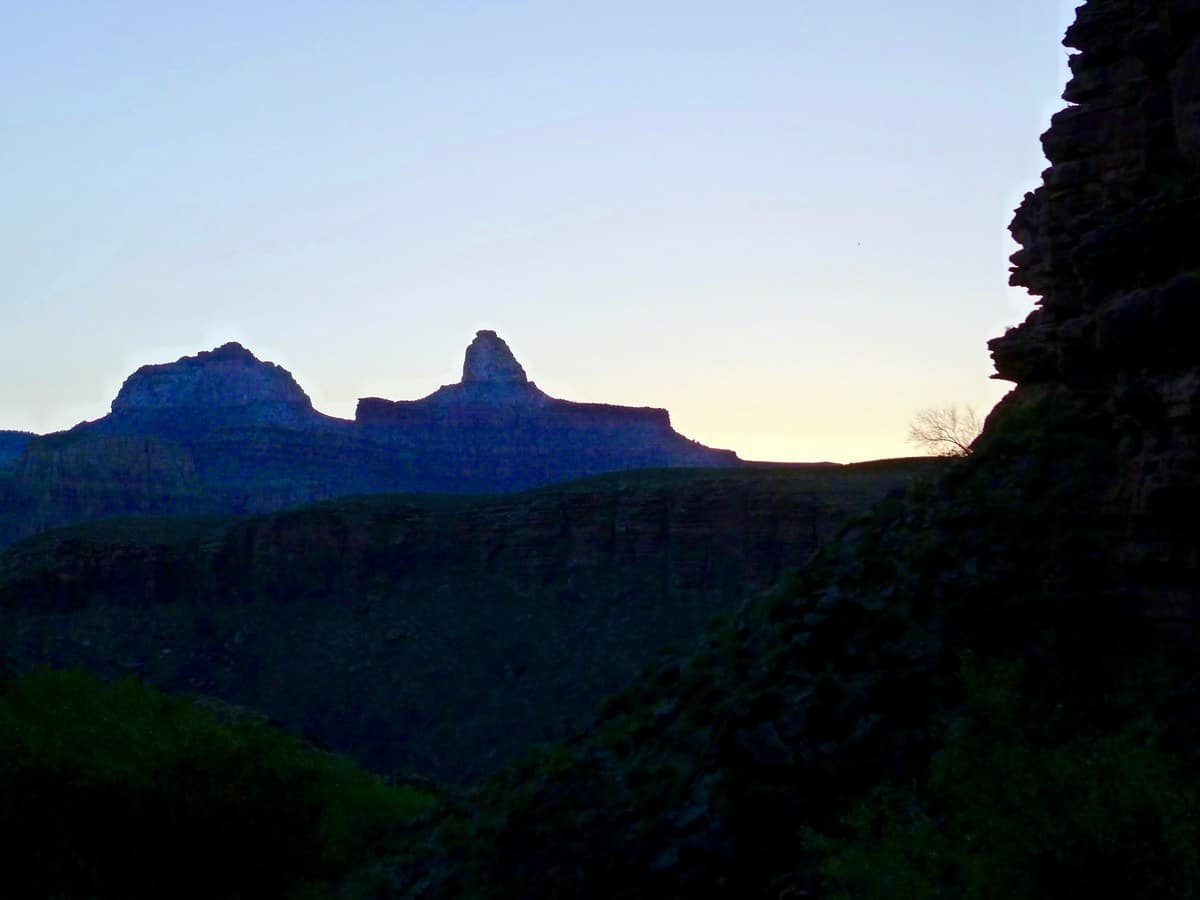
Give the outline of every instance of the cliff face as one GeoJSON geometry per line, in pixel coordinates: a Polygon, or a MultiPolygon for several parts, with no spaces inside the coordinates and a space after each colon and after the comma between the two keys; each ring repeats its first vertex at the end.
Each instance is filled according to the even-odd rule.
{"type": "Polygon", "coordinates": [[[1023,324],[990,343],[998,377],[1016,382],[1018,388],[997,413],[993,433],[1002,433],[1011,410],[1049,395],[1063,396],[1104,418],[1117,454],[1116,479],[1110,486],[1110,509],[1127,535],[1118,549],[1141,602],[1165,615],[1200,613],[1195,600],[1197,527],[1192,512],[1200,498],[1200,359],[1195,338],[1200,329],[1200,65],[1200,5],[1193,0],[1093,0],[1081,8],[1063,43],[1079,51],[1070,60],[1073,75],[1063,95],[1070,105],[1056,115],[1041,141],[1050,164],[1038,189],[1026,196],[1010,228],[1022,248],[1013,258],[1012,282],[1039,296],[1039,306],[1023,324]]]}
{"type": "Polygon", "coordinates": [[[34,436],[30,433],[11,431],[0,431],[0,474],[5,473],[12,468],[34,436]]]}
{"type": "Polygon", "coordinates": [[[600,697],[624,685],[668,643],[691,645],[709,621],[802,564],[846,520],[885,493],[938,466],[920,459],[907,466],[630,474],[498,498],[357,498],[239,522],[131,520],[41,536],[0,553],[0,655],[20,668],[40,663],[86,666],[104,672],[134,672],[168,689],[195,691],[254,707],[323,743],[350,752],[378,768],[459,779],[488,772],[536,742],[583,723],[600,697]]]}
{"type": "Polygon", "coordinates": [[[33,533],[68,522],[117,515],[205,512],[202,488],[191,453],[175,443],[150,438],[97,435],[86,440],[72,441],[41,440],[33,442],[19,460],[16,476],[26,533],[33,533]]]}
{"type": "Polygon", "coordinates": [[[493,332],[481,331],[466,351],[462,380],[417,401],[362,400],[354,423],[319,414],[290,374],[233,343],[167,364],[143,367],[128,378],[113,403],[111,415],[61,434],[0,444],[0,477],[8,456],[10,473],[0,485],[0,544],[53,526],[111,515],[263,512],[349,494],[392,492],[489,493],[518,490],[604,472],[647,467],[737,465],[736,454],[704,447],[672,430],[667,411],[572,403],[549,397],[531,383],[505,343],[493,332]]]}

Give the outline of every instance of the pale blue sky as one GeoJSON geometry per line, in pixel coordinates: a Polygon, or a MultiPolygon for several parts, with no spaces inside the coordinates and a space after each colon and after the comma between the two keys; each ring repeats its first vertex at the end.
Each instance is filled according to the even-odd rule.
{"type": "Polygon", "coordinates": [[[132,368],[236,340],[291,370],[321,411],[351,417],[357,397],[416,398],[458,378],[463,350],[478,328],[496,328],[544,391],[569,399],[667,407],[684,434],[753,458],[841,461],[907,454],[906,427],[915,409],[957,400],[986,410],[1007,388],[991,380],[985,341],[1025,316],[1030,299],[1006,285],[1010,212],[1044,167],[1039,142],[1067,76],[1061,38],[1074,4],[1052,0],[792,2],[425,0],[421,2],[0,2],[0,427],[50,431],[101,415],[132,368]]]}

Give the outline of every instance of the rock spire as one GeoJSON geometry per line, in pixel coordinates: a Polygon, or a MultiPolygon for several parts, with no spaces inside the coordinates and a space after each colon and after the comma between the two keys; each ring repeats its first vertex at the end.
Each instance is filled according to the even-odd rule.
{"type": "Polygon", "coordinates": [[[462,383],[527,384],[528,379],[523,368],[517,361],[505,341],[492,330],[479,330],[466,351],[462,379],[462,383]]]}

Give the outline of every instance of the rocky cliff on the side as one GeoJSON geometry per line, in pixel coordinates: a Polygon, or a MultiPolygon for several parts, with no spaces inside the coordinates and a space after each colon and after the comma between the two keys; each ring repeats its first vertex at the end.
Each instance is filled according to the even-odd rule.
{"type": "Polygon", "coordinates": [[[1129,590],[1145,608],[1163,616],[1200,616],[1196,593],[1200,531],[1193,511],[1200,500],[1200,358],[1195,337],[1200,327],[1200,41],[1200,5],[1194,0],[1094,0],[1081,7],[1065,38],[1072,75],[1063,95],[1069,105],[1054,116],[1041,144],[1050,163],[1040,187],[1025,196],[1010,228],[1021,249],[1013,257],[1012,281],[1038,297],[1038,307],[1024,323],[989,343],[999,377],[1019,386],[997,412],[985,438],[1003,434],[1004,422],[1030,405],[1054,396],[1102,419],[1115,454],[1116,477],[1107,487],[1107,511],[1118,519],[1123,536],[1113,550],[1127,570],[1129,590]]]}

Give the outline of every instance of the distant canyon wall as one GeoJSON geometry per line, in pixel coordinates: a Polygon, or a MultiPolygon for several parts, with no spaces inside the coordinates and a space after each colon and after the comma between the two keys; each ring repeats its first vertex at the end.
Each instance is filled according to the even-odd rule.
{"type": "Polygon", "coordinates": [[[168,363],[141,367],[126,380],[106,417],[45,437],[11,436],[0,443],[0,545],[57,526],[109,516],[264,512],[338,496],[395,492],[440,493],[499,493],[605,472],[652,467],[726,467],[740,464],[733,451],[710,449],[673,431],[667,410],[574,403],[547,396],[528,380],[502,338],[482,330],[467,349],[463,380],[415,401],[361,400],[354,422],[326,416],[313,409],[308,397],[285,369],[259,360],[237,343],[168,363]]]}

